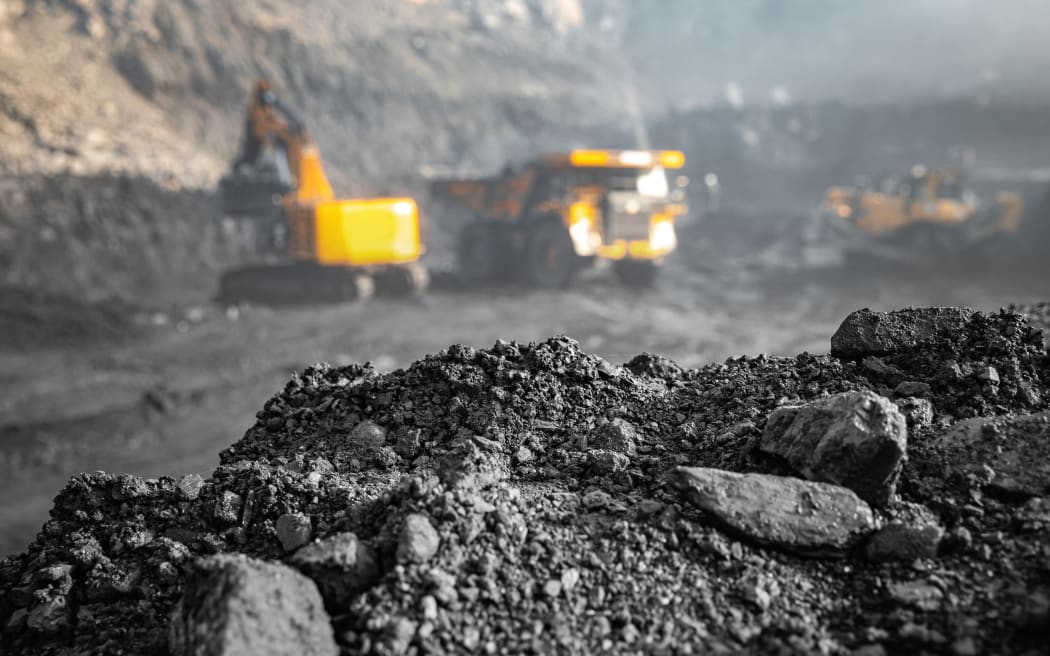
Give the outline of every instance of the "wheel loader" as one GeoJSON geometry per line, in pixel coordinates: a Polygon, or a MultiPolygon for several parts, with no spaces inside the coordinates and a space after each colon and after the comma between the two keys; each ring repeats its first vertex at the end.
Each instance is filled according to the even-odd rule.
{"type": "Polygon", "coordinates": [[[431,196],[457,202],[473,215],[460,234],[458,245],[458,266],[461,277],[474,282],[519,280],[542,288],[567,286],[582,269],[600,260],[610,261],[613,272],[627,285],[651,285],[663,260],[677,247],[675,221],[687,211],[683,188],[688,181],[681,175],[672,184],[668,174],[683,167],[685,156],[679,151],[578,150],[542,156],[519,168],[508,167],[502,174],[491,178],[431,180],[431,196]]]}
{"type": "Polygon", "coordinates": [[[965,173],[959,169],[928,169],[920,164],[902,177],[887,177],[873,185],[862,179],[853,187],[832,187],[826,193],[821,209],[827,224],[838,229],[847,245],[848,255],[861,255],[887,260],[910,261],[970,253],[994,240],[1016,234],[1023,216],[1023,201],[1019,194],[1007,192],[996,193],[993,203],[985,203],[967,186],[965,173]]]}
{"type": "Polygon", "coordinates": [[[408,197],[337,199],[325,173],[319,149],[295,114],[280,102],[267,82],[259,81],[252,92],[241,147],[229,173],[219,182],[223,213],[240,234],[248,233],[254,243],[255,263],[224,273],[220,284],[219,299],[225,302],[256,301],[267,303],[300,302],[331,302],[367,298],[378,288],[417,294],[427,288],[428,274],[419,261],[422,252],[419,210],[415,201],[408,197]]]}

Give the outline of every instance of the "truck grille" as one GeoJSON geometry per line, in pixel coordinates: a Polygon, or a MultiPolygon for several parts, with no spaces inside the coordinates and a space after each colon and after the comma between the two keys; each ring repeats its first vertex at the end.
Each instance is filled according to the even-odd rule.
{"type": "Polygon", "coordinates": [[[648,214],[637,214],[615,213],[612,217],[607,241],[612,242],[619,240],[633,241],[649,239],[650,218],[648,214]]]}
{"type": "Polygon", "coordinates": [[[610,192],[607,196],[607,203],[606,208],[609,213],[608,219],[605,225],[605,243],[610,244],[618,240],[635,241],[649,239],[650,219],[653,208],[652,200],[632,192],[610,192]]]}

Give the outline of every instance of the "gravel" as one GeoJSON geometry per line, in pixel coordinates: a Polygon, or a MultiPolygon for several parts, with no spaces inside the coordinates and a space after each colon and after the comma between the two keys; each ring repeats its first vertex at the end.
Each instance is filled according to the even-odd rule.
{"type": "MultiPolygon", "coordinates": [[[[503,341],[483,351],[457,345],[392,373],[380,374],[368,365],[315,366],[298,374],[258,412],[256,425],[220,456],[220,467],[200,483],[97,473],[77,476],[57,495],[51,517],[27,551],[0,562],[0,617],[4,651],[29,654],[72,652],[178,653],[180,623],[200,612],[200,578],[217,556],[292,572],[321,590],[309,617],[325,619],[340,653],[595,652],[616,653],[1038,653],[1050,637],[1050,506],[1044,476],[1049,361],[1042,337],[1019,313],[955,313],[963,322],[918,339],[889,335],[877,356],[740,357],[691,371],[648,355],[617,368],[562,337],[527,345],[503,341]],[[884,506],[872,508],[851,492],[849,477],[834,484],[800,479],[792,465],[760,449],[765,426],[779,407],[820,405],[842,393],[867,392],[891,399],[904,381],[926,384],[901,390],[927,400],[932,416],[908,427],[907,446],[895,490],[884,506]],[[282,539],[287,516],[310,518],[309,541],[291,551],[282,539]],[[699,506],[678,488],[693,475],[724,483],[699,506]],[[795,548],[810,528],[817,534],[853,527],[818,548],[795,548]],[[383,441],[346,439],[364,421],[382,428],[383,441]],[[785,529],[762,521],[787,518],[798,523],[785,529]],[[999,383],[980,375],[991,366],[999,383]]],[[[938,322],[944,310],[907,310],[877,320],[913,336],[938,322]]],[[[302,612],[266,606],[251,641],[302,612]]],[[[236,590],[215,589],[215,608],[235,608],[236,590]]],[[[288,582],[289,594],[309,596],[311,587],[288,582]]]]}

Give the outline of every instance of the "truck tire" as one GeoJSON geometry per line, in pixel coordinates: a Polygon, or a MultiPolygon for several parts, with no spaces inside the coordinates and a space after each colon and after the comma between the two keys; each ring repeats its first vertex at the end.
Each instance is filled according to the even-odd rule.
{"type": "Polygon", "coordinates": [[[656,262],[649,260],[631,260],[625,259],[612,262],[612,271],[624,286],[639,287],[650,287],[654,285],[659,267],[656,262]]]}
{"type": "Polygon", "coordinates": [[[570,236],[559,220],[542,220],[537,222],[530,232],[525,247],[525,262],[528,281],[535,286],[545,288],[561,288],[569,285],[580,270],[582,262],[580,257],[576,255],[570,236]]]}
{"type": "Polygon", "coordinates": [[[498,254],[499,247],[496,232],[496,228],[481,221],[474,221],[461,231],[457,248],[457,263],[459,272],[466,281],[477,283],[489,282],[497,278],[498,254]]]}

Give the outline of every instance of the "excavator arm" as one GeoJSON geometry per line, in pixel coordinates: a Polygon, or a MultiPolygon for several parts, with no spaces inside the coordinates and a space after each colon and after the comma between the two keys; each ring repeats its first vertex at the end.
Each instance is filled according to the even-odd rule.
{"type": "Polygon", "coordinates": [[[335,196],[324,170],[319,151],[309,134],[292,111],[279,101],[267,82],[261,81],[256,84],[249,109],[245,133],[237,164],[254,164],[265,148],[282,151],[277,153],[277,163],[282,179],[291,189],[294,200],[301,204],[333,200],[335,196]]]}

